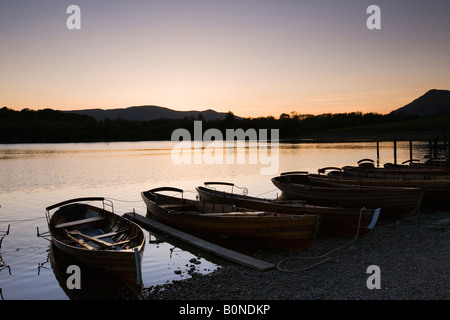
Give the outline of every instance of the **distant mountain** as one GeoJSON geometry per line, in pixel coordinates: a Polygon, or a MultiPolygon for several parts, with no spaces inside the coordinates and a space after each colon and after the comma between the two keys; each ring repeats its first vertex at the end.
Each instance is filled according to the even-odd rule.
{"type": "Polygon", "coordinates": [[[163,107],[155,106],[132,106],[134,107],[105,110],[106,109],[92,109],[78,110],[64,111],[70,113],[74,113],[92,116],[97,120],[103,120],[107,118],[111,120],[115,120],[120,118],[125,120],[146,121],[164,118],[169,119],[181,119],[185,117],[194,117],[196,120],[200,114],[201,114],[205,120],[220,120],[225,119],[227,113],[219,112],[210,109],[203,111],[178,111],[163,107]]]}
{"type": "Polygon", "coordinates": [[[392,113],[399,113],[401,112],[414,115],[424,116],[430,114],[435,114],[440,112],[445,113],[450,113],[450,90],[442,90],[432,89],[423,95],[412,102],[398,109],[393,111],[392,113]]]}

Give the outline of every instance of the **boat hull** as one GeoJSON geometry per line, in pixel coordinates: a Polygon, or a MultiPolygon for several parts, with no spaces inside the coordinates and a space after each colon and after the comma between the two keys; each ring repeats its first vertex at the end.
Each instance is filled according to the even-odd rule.
{"type": "Polygon", "coordinates": [[[298,250],[304,250],[310,246],[317,233],[320,223],[320,215],[289,215],[257,212],[249,210],[244,212],[235,211],[239,209],[224,205],[212,204],[201,201],[197,201],[162,195],[148,191],[142,193],[142,198],[146,204],[149,216],[175,228],[206,236],[234,238],[273,244],[298,250]]]}
{"type": "Polygon", "coordinates": [[[381,216],[386,217],[390,216],[401,217],[410,216],[418,213],[420,209],[423,197],[423,190],[419,188],[406,188],[363,186],[365,185],[350,184],[330,183],[326,181],[321,183],[312,180],[309,175],[283,175],[272,179],[273,184],[282,191],[288,198],[304,200],[312,204],[319,204],[329,206],[341,206],[347,208],[381,208],[381,216]]]}
{"type": "Polygon", "coordinates": [[[428,203],[439,202],[446,202],[450,193],[450,180],[448,175],[418,173],[396,172],[390,172],[389,170],[379,169],[382,171],[375,171],[378,169],[372,169],[371,171],[361,170],[342,172],[333,171],[326,175],[311,175],[311,179],[318,182],[336,183],[350,185],[376,186],[385,187],[408,188],[420,188],[424,190],[424,196],[423,201],[428,203]]]}
{"type": "Polygon", "coordinates": [[[67,254],[72,256],[83,264],[100,269],[120,277],[128,283],[134,285],[141,285],[141,268],[140,263],[145,245],[145,235],[143,229],[135,223],[112,212],[105,209],[82,203],[73,203],[61,207],[51,216],[47,214],[49,230],[52,242],[58,249],[67,254]],[[103,242],[114,243],[123,243],[116,246],[106,247],[96,247],[95,242],[84,241],[77,238],[79,242],[70,239],[76,237],[78,231],[91,236],[100,235],[103,242]],[[77,225],[76,222],[88,218],[94,220],[98,217],[105,218],[100,220],[77,225]],[[89,248],[84,247],[79,244],[85,242],[89,248]],[[68,236],[71,232],[76,232],[72,235],[68,236]],[[109,233],[112,236],[106,237],[109,233]]]}
{"type": "MultiPolygon", "coordinates": [[[[52,238],[54,245],[60,250],[74,257],[81,262],[100,269],[123,276],[132,280],[136,279],[135,252],[132,250],[127,250],[127,252],[122,252],[118,253],[111,251],[92,251],[81,248],[75,248],[62,242],[55,238],[52,238]]],[[[138,253],[142,259],[142,250],[138,253]]]]}
{"type": "Polygon", "coordinates": [[[318,215],[322,216],[319,232],[326,235],[365,235],[371,230],[376,223],[378,218],[378,212],[373,209],[362,209],[335,207],[329,207],[312,205],[296,201],[289,201],[265,199],[219,191],[204,187],[197,187],[196,189],[201,200],[211,202],[238,206],[239,207],[280,213],[300,215],[309,214],[318,215]]]}

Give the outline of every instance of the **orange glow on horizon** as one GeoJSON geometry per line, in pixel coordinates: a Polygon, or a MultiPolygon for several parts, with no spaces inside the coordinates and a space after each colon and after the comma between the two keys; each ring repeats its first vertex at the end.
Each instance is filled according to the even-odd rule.
{"type": "Polygon", "coordinates": [[[421,88],[414,90],[396,90],[376,92],[365,92],[350,94],[313,96],[304,98],[290,99],[283,99],[268,101],[261,99],[238,101],[231,101],[221,104],[220,99],[202,102],[200,96],[197,102],[192,96],[190,102],[183,103],[168,99],[168,103],[163,103],[163,98],[159,101],[153,101],[149,98],[140,98],[128,99],[126,95],[122,97],[120,95],[114,96],[113,102],[101,97],[90,97],[91,103],[86,103],[80,98],[75,98],[73,103],[67,104],[67,100],[62,97],[53,97],[52,101],[38,102],[39,99],[32,97],[23,97],[23,102],[19,104],[7,103],[3,98],[3,106],[16,110],[27,108],[37,110],[48,108],[56,110],[110,109],[126,108],[134,106],[154,105],[180,111],[196,110],[201,111],[211,109],[220,112],[232,112],[237,116],[254,118],[271,116],[278,118],[283,112],[290,115],[293,111],[298,114],[311,114],[315,115],[327,113],[346,113],[355,112],[387,114],[413,101],[430,89],[421,88]]]}
{"type": "Polygon", "coordinates": [[[231,112],[240,117],[278,117],[283,113],[313,114],[357,112],[386,114],[407,104],[432,89],[450,89],[450,43],[448,39],[450,24],[447,14],[450,9],[449,2],[441,1],[430,6],[427,2],[381,1],[381,30],[369,30],[366,25],[368,5],[350,0],[318,2],[289,1],[283,2],[261,0],[256,7],[252,1],[137,1],[131,5],[102,0],[80,2],[81,16],[81,29],[69,30],[66,24],[68,3],[8,1],[0,11],[0,39],[2,46],[0,89],[0,107],[5,106],[15,110],[52,108],[56,110],[111,109],[145,105],[154,105],[182,111],[212,109],[219,112],[231,112]]]}

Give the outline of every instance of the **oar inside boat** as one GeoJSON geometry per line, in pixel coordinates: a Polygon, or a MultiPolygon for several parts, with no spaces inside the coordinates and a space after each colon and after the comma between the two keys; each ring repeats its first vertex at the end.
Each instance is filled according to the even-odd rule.
{"type": "Polygon", "coordinates": [[[111,248],[119,246],[130,242],[133,239],[128,239],[126,240],[113,243],[110,243],[106,241],[104,241],[100,239],[101,235],[99,236],[90,236],[81,232],[82,231],[76,230],[72,230],[74,231],[69,231],[70,235],[76,235],[80,236],[80,237],[93,242],[105,248],[111,248]]]}

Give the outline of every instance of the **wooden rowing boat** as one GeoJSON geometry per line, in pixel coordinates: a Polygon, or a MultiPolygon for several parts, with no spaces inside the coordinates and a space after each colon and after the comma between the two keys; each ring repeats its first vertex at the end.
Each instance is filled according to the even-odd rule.
{"type": "Polygon", "coordinates": [[[379,216],[380,209],[368,209],[364,208],[360,209],[349,208],[320,206],[308,204],[303,201],[291,200],[267,199],[229,192],[216,190],[214,186],[226,186],[235,187],[234,183],[222,182],[205,182],[205,187],[201,186],[196,188],[199,195],[200,200],[216,203],[232,205],[244,208],[274,212],[278,213],[297,214],[302,215],[306,214],[321,215],[322,218],[319,231],[320,233],[328,235],[353,235],[357,234],[361,236],[368,233],[375,225],[379,216]]]}
{"type": "Polygon", "coordinates": [[[162,187],[140,193],[147,207],[148,216],[153,217],[162,222],[175,228],[207,236],[244,239],[248,241],[267,242],[273,244],[298,250],[304,250],[311,244],[317,233],[320,223],[320,215],[306,215],[276,214],[269,212],[259,211],[224,205],[186,199],[183,196],[183,190],[171,187],[162,187]],[[170,196],[162,193],[168,191],[181,193],[181,197],[170,196]]]}
{"type": "Polygon", "coordinates": [[[112,202],[100,197],[90,197],[67,200],[50,206],[46,208],[46,214],[49,231],[53,244],[62,251],[76,258],[82,263],[116,274],[132,283],[141,284],[141,268],[140,264],[145,243],[145,235],[143,229],[133,222],[114,213],[112,202]],[[88,203],[98,201],[102,203],[102,207],[94,206],[88,203]],[[49,213],[56,208],[53,214],[49,213]],[[108,211],[106,205],[110,207],[108,211]]]}
{"type": "Polygon", "coordinates": [[[325,179],[319,180],[313,178],[325,176],[310,174],[293,174],[283,174],[272,179],[273,184],[282,191],[285,196],[294,199],[299,199],[307,201],[308,203],[329,206],[341,206],[347,208],[381,208],[381,216],[386,217],[390,216],[401,217],[410,216],[418,213],[421,206],[424,191],[420,188],[391,187],[381,186],[369,186],[354,184],[342,184],[337,181],[332,181],[325,179]]]}
{"type": "Polygon", "coordinates": [[[431,203],[447,202],[450,191],[450,175],[437,173],[433,174],[408,172],[393,172],[389,170],[378,169],[364,170],[348,170],[344,171],[338,170],[334,170],[325,175],[311,175],[311,179],[318,182],[323,182],[345,184],[355,184],[367,186],[374,186],[408,188],[420,188],[424,190],[424,202],[431,203]]]}
{"type": "Polygon", "coordinates": [[[319,173],[323,173],[328,169],[332,169],[346,172],[350,174],[356,174],[366,176],[374,176],[382,174],[382,175],[391,177],[400,178],[405,177],[405,175],[413,175],[422,179],[446,179],[450,178],[450,167],[429,165],[422,163],[411,163],[408,165],[404,164],[411,161],[406,161],[402,164],[385,163],[383,167],[375,167],[372,159],[364,159],[359,161],[357,166],[345,166],[341,168],[332,167],[319,169],[319,173]]]}

